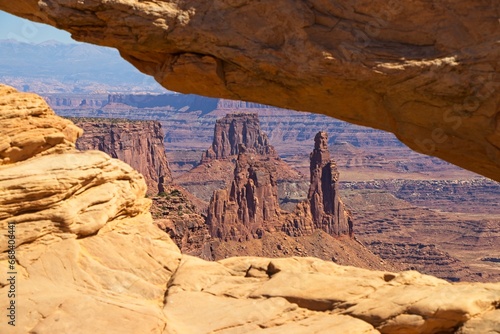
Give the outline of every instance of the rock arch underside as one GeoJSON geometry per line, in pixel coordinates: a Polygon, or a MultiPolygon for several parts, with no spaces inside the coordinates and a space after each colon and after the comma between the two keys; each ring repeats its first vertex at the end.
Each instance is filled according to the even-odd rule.
{"type": "MultiPolygon", "coordinates": [[[[348,267],[310,257],[274,259],[254,257],[234,258],[210,262],[181,253],[172,240],[153,224],[144,177],[126,164],[99,151],[77,151],[74,144],[82,131],[69,121],[56,116],[41,97],[0,85],[0,230],[0,305],[15,305],[15,326],[8,324],[12,312],[3,307],[0,333],[313,333],[500,333],[500,283],[465,283],[455,284],[413,271],[396,273],[348,267]],[[15,262],[9,260],[9,235],[15,235],[15,262]],[[9,296],[14,281],[15,297],[9,296]]],[[[498,180],[500,143],[498,13],[500,5],[497,1],[345,1],[280,1],[215,0],[211,1],[58,0],[0,1],[0,9],[70,31],[77,40],[119,48],[122,56],[172,90],[260,102],[277,106],[328,114],[345,120],[394,132],[406,145],[498,180]]]]}

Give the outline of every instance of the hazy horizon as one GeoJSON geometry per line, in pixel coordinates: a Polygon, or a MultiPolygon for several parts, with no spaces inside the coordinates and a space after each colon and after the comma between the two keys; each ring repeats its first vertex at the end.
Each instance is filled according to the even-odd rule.
{"type": "Polygon", "coordinates": [[[34,22],[12,15],[3,11],[0,11],[0,40],[15,40],[20,42],[37,44],[49,41],[55,41],[63,43],[78,43],[77,41],[73,40],[68,32],[53,27],[48,25],[34,22]]]}

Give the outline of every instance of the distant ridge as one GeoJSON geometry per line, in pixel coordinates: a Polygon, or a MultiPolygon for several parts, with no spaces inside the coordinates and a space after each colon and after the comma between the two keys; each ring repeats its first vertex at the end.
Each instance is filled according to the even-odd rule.
{"type": "Polygon", "coordinates": [[[144,91],[162,93],[166,91],[150,77],[144,75],[127,62],[121,58],[117,50],[78,42],[72,43],[65,43],[53,40],[37,43],[27,43],[11,39],[2,39],[0,43],[0,80],[19,89],[24,90],[24,85],[29,85],[32,91],[39,93],[70,92],[91,92],[97,88],[111,92],[116,91],[131,92],[136,91],[139,86],[144,91]]]}

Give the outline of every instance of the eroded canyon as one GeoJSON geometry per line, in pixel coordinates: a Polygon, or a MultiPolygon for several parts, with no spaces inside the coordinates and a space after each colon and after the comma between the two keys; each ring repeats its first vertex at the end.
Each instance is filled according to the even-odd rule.
{"type": "MultiPolygon", "coordinates": [[[[499,283],[454,284],[412,271],[397,273],[374,271],[338,265],[313,258],[274,259],[249,257],[210,262],[182,254],[166,233],[154,226],[149,210],[150,200],[145,198],[147,187],[143,177],[129,166],[98,151],[77,151],[73,143],[82,132],[70,122],[55,116],[42,99],[32,94],[19,93],[10,87],[0,86],[0,135],[2,162],[0,169],[0,207],[9,209],[1,212],[0,221],[3,230],[9,224],[15,224],[17,236],[16,260],[19,305],[16,327],[12,328],[5,322],[0,323],[1,332],[24,333],[28,332],[51,333],[77,329],[83,333],[93,333],[105,330],[110,333],[178,333],[217,332],[226,333],[259,331],[309,333],[312,329],[318,332],[395,333],[409,332],[430,333],[442,332],[473,333],[498,330],[500,291],[499,283]],[[81,215],[73,215],[77,206],[81,215]]],[[[8,282],[2,277],[0,300],[7,304],[8,282]]],[[[3,249],[0,263],[3,269],[8,269],[7,252],[3,249]]],[[[2,234],[2,245],[8,245],[2,234]]]]}
{"type": "MultiPolygon", "coordinates": [[[[122,95],[105,97],[102,107],[81,106],[81,100],[75,100],[72,106],[59,105],[51,94],[47,99],[61,115],[113,117],[123,116],[136,119],[159,118],[165,131],[165,144],[175,182],[199,197],[198,207],[207,207],[214,190],[229,186],[232,181],[236,154],[223,155],[219,150],[236,153],[238,143],[261,142],[255,148],[262,153],[271,154],[278,173],[277,182],[280,208],[292,212],[296,205],[306,199],[309,187],[309,154],[315,133],[325,128],[330,135],[329,145],[341,173],[339,182],[340,190],[346,194],[345,202],[361,219],[355,228],[356,234],[371,250],[399,268],[413,268],[451,280],[497,281],[498,269],[495,262],[483,261],[487,254],[497,254],[496,231],[500,222],[498,207],[499,187],[497,183],[462,170],[437,159],[413,153],[389,134],[336,121],[322,116],[236,101],[210,99],[196,98],[169,96],[122,95]],[[245,127],[241,124],[231,129],[231,124],[235,122],[229,115],[235,112],[257,114],[259,119],[248,120],[245,127]],[[403,245],[412,242],[413,248],[403,245]]],[[[224,255],[263,254],[268,255],[306,254],[303,247],[287,247],[286,251],[267,252],[254,245],[249,248],[236,245],[224,255]]],[[[316,256],[327,258],[320,252],[315,252],[316,256]]],[[[198,226],[202,220],[198,219],[192,226],[198,226]]],[[[206,258],[210,258],[209,252],[205,252],[206,258]]],[[[196,240],[206,240],[200,236],[196,240]]]]}
{"type": "MultiPolygon", "coordinates": [[[[410,153],[394,136],[308,114],[303,114],[255,103],[177,94],[124,94],[82,93],[76,85],[73,92],[45,94],[45,98],[61,115],[144,119],[148,122],[81,120],[88,133],[76,144],[83,148],[95,148],[123,159],[127,164],[98,151],[77,151],[75,142],[82,132],[69,121],[59,118],[37,95],[20,93],[7,86],[0,86],[0,225],[16,232],[16,263],[11,263],[6,248],[0,258],[2,268],[17,268],[18,298],[27,302],[18,304],[17,332],[48,333],[71,330],[130,333],[271,332],[440,333],[499,332],[499,283],[449,283],[457,281],[499,282],[499,184],[437,160],[410,153]],[[169,157],[163,153],[163,126],[169,157]],[[412,270],[443,277],[447,282],[412,270]],[[261,257],[230,257],[250,253],[261,257]],[[208,188],[202,178],[210,174],[208,188]]],[[[71,31],[76,38],[118,48],[122,56],[166,87],[218,97],[236,98],[325,114],[392,132],[410,147],[499,180],[498,67],[496,41],[499,27],[493,14],[499,5],[487,0],[471,5],[461,1],[432,4],[425,0],[397,5],[351,2],[338,6],[327,1],[281,2],[216,1],[213,5],[189,1],[28,1],[10,3],[0,0],[0,8],[71,31]]],[[[5,303],[10,281],[1,279],[0,289],[5,303]]]]}

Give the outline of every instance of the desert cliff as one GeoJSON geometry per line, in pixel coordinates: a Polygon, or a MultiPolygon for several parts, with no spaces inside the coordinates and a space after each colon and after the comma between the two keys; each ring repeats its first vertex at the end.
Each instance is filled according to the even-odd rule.
{"type": "Polygon", "coordinates": [[[69,122],[56,116],[39,96],[19,92],[7,86],[0,86],[0,151],[2,158],[0,169],[0,225],[3,230],[15,230],[15,262],[9,264],[6,235],[1,236],[0,267],[4,273],[15,268],[16,298],[9,300],[7,291],[13,287],[4,274],[0,281],[0,300],[3,305],[16,305],[15,328],[4,320],[0,324],[1,332],[18,333],[102,332],[111,333],[232,333],[236,332],[297,333],[323,332],[384,333],[436,333],[440,332],[473,333],[496,332],[500,327],[500,284],[453,284],[412,271],[397,273],[346,267],[313,258],[294,258],[276,259],[248,257],[209,262],[183,254],[164,232],[154,226],[149,212],[150,200],[145,198],[147,188],[143,177],[128,165],[99,151],[78,152],[73,145],[81,131],[69,122]],[[38,135],[26,138],[22,134],[29,131],[38,135]]]}
{"type": "Polygon", "coordinates": [[[246,152],[253,154],[260,160],[265,159],[267,165],[274,170],[275,181],[281,194],[286,183],[304,179],[302,175],[280,159],[275,149],[271,144],[266,134],[261,128],[259,118],[256,113],[233,113],[226,113],[222,118],[216,119],[211,146],[203,154],[199,165],[176,178],[176,182],[181,185],[201,199],[208,202],[212,196],[214,190],[222,189],[233,183],[234,167],[239,155],[239,146],[244,147],[246,152]]]}
{"type": "Polygon", "coordinates": [[[114,158],[118,158],[130,165],[144,176],[148,189],[148,195],[155,195],[161,192],[164,192],[167,187],[172,184],[172,176],[167,159],[163,142],[163,131],[160,123],[153,121],[134,121],[114,119],[110,120],[94,118],[96,119],[73,119],[76,125],[84,130],[83,135],[76,141],[76,147],[81,150],[99,150],[104,152],[114,158]]]}

